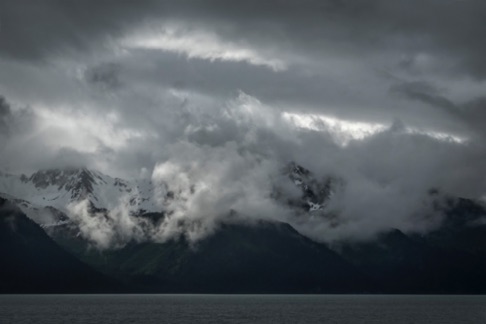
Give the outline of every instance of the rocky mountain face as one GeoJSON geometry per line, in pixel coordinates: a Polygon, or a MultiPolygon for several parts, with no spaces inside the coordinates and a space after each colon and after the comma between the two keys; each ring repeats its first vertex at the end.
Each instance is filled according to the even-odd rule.
{"type": "MultiPolygon", "coordinates": [[[[79,222],[78,214],[90,214],[96,217],[103,217],[111,221],[122,216],[116,215],[108,215],[115,210],[125,212],[141,220],[140,224],[142,229],[150,225],[155,226],[163,217],[165,213],[170,211],[165,209],[168,203],[182,199],[178,193],[172,190],[170,184],[157,183],[158,187],[149,179],[127,180],[116,178],[85,168],[79,169],[63,169],[41,170],[36,172],[29,176],[0,173],[0,196],[15,202],[24,213],[44,228],[51,234],[56,230],[68,230],[75,235],[77,226],[82,226],[79,222]]],[[[300,193],[291,198],[281,195],[276,185],[274,197],[277,202],[298,213],[311,213],[322,211],[332,194],[342,183],[331,177],[318,181],[310,171],[294,163],[290,163],[282,172],[287,185],[293,186],[300,193]]]]}
{"type": "Polygon", "coordinates": [[[29,177],[22,175],[18,176],[4,173],[0,173],[0,193],[4,196],[22,201],[19,206],[28,215],[32,214],[30,210],[51,207],[63,212],[67,212],[71,204],[87,200],[92,208],[100,210],[109,210],[121,205],[134,213],[157,212],[161,210],[153,198],[154,187],[151,181],[147,179],[143,179],[135,181],[129,181],[118,178],[114,178],[96,171],[81,168],[81,169],[62,169],[43,170],[36,172],[29,177]]]}
{"type": "MultiPolygon", "coordinates": [[[[96,171],[82,168],[80,169],[61,169],[41,170],[34,173],[30,176],[23,175],[14,175],[0,172],[0,194],[14,198],[37,207],[45,207],[49,206],[64,211],[70,203],[88,200],[95,208],[109,210],[124,200],[133,213],[154,212],[161,212],[163,208],[161,204],[156,202],[154,196],[154,185],[150,179],[142,179],[130,181],[118,178],[114,178],[96,171]]],[[[301,190],[302,195],[299,199],[285,201],[291,206],[298,207],[306,211],[321,210],[338,186],[342,186],[342,181],[331,177],[321,180],[316,179],[312,172],[295,163],[291,163],[282,171],[294,185],[301,190]]],[[[168,189],[165,199],[173,199],[176,195],[168,189]]]]}
{"type": "Polygon", "coordinates": [[[289,179],[301,190],[302,194],[299,199],[287,201],[290,206],[297,207],[305,211],[312,212],[322,210],[336,190],[343,185],[342,181],[332,177],[328,177],[325,179],[320,181],[313,175],[311,171],[293,162],[289,164],[284,172],[288,175],[289,179]]]}
{"type": "Polygon", "coordinates": [[[35,188],[42,189],[52,186],[56,187],[59,192],[63,191],[70,192],[72,200],[78,200],[86,198],[94,193],[93,188],[96,183],[95,179],[103,181],[102,176],[83,168],[84,169],[50,170],[45,170],[36,172],[28,179],[20,177],[24,183],[31,182],[35,188]]]}

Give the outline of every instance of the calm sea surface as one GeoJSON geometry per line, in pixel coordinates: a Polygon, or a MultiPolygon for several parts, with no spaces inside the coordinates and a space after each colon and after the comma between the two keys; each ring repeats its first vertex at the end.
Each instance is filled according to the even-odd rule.
{"type": "Polygon", "coordinates": [[[0,295],[0,323],[61,323],[65,324],[84,323],[145,323],[269,323],[273,324],[288,323],[384,323],[400,324],[405,323],[413,324],[422,323],[433,324],[462,323],[472,324],[477,323],[486,324],[486,296],[391,296],[347,295],[0,295]]]}

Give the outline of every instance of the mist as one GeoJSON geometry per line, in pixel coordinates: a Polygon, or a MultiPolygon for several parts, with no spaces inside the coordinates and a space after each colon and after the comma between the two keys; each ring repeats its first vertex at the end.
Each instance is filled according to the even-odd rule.
{"type": "Polygon", "coordinates": [[[442,223],[445,201],[449,197],[482,198],[485,179],[476,175],[486,172],[480,145],[471,140],[459,141],[452,137],[439,137],[435,134],[410,130],[404,123],[396,120],[383,128],[364,134],[346,134],[347,142],[342,141],[344,129],[318,121],[318,127],[302,127],[247,94],[239,93],[236,98],[224,103],[220,111],[214,114],[193,112],[184,119],[185,126],[172,130],[170,143],[159,142],[161,146],[154,148],[153,157],[165,156],[155,161],[152,168],[141,170],[138,177],[150,178],[155,188],[153,196],[164,215],[161,221],[155,223],[131,214],[123,200],[105,215],[93,215],[88,212],[88,204],[83,202],[69,207],[71,220],[78,224],[82,234],[99,248],[120,247],[132,240],[162,242],[183,236],[192,243],[211,235],[224,223],[255,223],[261,220],[286,222],[311,239],[321,242],[363,241],[373,239],[377,234],[396,228],[408,233],[425,233],[438,227],[442,223]],[[302,198],[302,192],[289,177],[286,169],[291,162],[310,170],[314,179],[321,183],[333,178],[332,194],[320,210],[310,211],[292,207],[286,202],[302,198]]]}

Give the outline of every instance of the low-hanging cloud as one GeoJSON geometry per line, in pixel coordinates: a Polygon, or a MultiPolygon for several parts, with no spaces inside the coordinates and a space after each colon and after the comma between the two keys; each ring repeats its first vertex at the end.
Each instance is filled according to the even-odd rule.
{"type": "Polygon", "coordinates": [[[79,223],[82,234],[102,248],[121,246],[132,240],[140,241],[147,240],[161,242],[184,235],[190,242],[195,242],[213,233],[224,222],[253,222],[263,220],[288,222],[304,235],[321,242],[333,242],[345,240],[366,240],[393,227],[408,232],[423,233],[440,226],[445,199],[450,195],[478,198],[485,194],[486,178],[477,176],[486,170],[480,144],[470,141],[466,143],[407,131],[405,125],[398,122],[363,138],[352,139],[343,146],[332,134],[332,127],[327,131],[297,127],[286,118],[248,95],[240,93],[237,98],[226,103],[222,114],[190,119],[176,139],[163,147],[166,158],[156,162],[150,178],[155,187],[154,197],[165,216],[153,224],[142,217],[129,214],[122,202],[106,215],[92,215],[87,212],[87,204],[77,205],[71,210],[74,222],[79,223]],[[291,161],[310,169],[314,178],[321,184],[333,178],[332,194],[320,210],[310,212],[288,205],[287,201],[299,199],[303,194],[284,171],[291,161]]]}

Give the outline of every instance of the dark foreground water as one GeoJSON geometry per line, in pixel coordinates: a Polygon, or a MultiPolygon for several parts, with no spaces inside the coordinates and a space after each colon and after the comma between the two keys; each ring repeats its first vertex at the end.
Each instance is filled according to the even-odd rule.
{"type": "Polygon", "coordinates": [[[0,323],[101,323],[105,324],[116,323],[257,323],[279,324],[284,323],[388,323],[397,324],[408,323],[413,324],[422,323],[433,324],[462,323],[472,324],[477,323],[486,324],[486,296],[380,296],[358,295],[4,295],[0,296],[0,323]]]}

